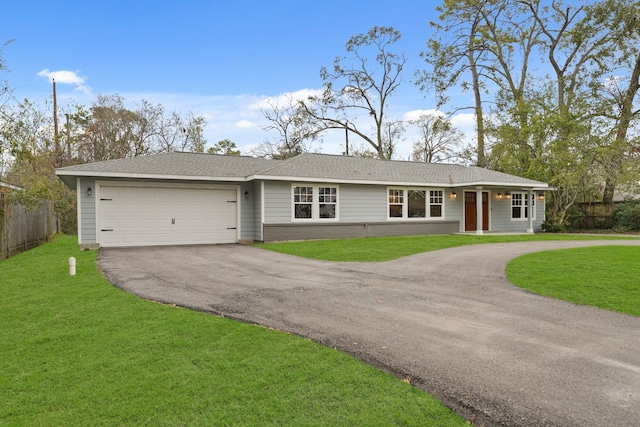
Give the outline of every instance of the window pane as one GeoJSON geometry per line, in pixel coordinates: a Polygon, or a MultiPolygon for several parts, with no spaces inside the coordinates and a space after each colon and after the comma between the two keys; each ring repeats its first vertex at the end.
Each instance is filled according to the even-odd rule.
{"type": "Polygon", "coordinates": [[[294,187],[293,191],[294,197],[294,217],[297,219],[310,219],[312,216],[313,188],[314,187],[294,187]]]}
{"type": "Polygon", "coordinates": [[[402,213],[402,205],[389,205],[389,217],[397,217],[401,218],[403,216],[402,213]]]}
{"type": "Polygon", "coordinates": [[[403,190],[391,189],[389,191],[389,203],[397,204],[401,204],[404,203],[403,190]]]}
{"type": "Polygon", "coordinates": [[[521,218],[521,207],[517,206],[513,206],[512,209],[512,218],[521,218]]]}
{"type": "Polygon", "coordinates": [[[334,187],[320,187],[319,190],[319,202],[322,203],[336,203],[337,199],[337,189],[334,187]]]}
{"type": "Polygon", "coordinates": [[[441,217],[442,215],[442,205],[431,205],[430,208],[430,216],[433,217],[441,217]]]}
{"type": "Polygon", "coordinates": [[[310,219],[312,216],[312,205],[310,204],[296,204],[295,207],[295,218],[304,219],[310,219]]]}
{"type": "Polygon", "coordinates": [[[319,207],[319,214],[320,218],[335,218],[335,204],[320,204],[319,207]]]}
{"type": "Polygon", "coordinates": [[[408,195],[408,218],[424,218],[426,211],[426,192],[421,190],[409,190],[408,195]]]}

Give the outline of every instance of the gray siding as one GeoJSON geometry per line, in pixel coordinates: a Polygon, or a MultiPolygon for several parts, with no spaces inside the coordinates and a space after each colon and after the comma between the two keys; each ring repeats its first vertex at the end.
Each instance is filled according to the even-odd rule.
{"type": "Polygon", "coordinates": [[[240,240],[254,240],[256,225],[254,218],[255,205],[257,202],[257,196],[251,183],[243,183],[240,188],[240,193],[238,202],[240,205],[240,240]],[[248,192],[248,198],[245,197],[245,192],[248,192]]]}
{"type": "Polygon", "coordinates": [[[241,240],[261,240],[261,209],[260,205],[261,201],[261,187],[260,182],[254,181],[256,182],[243,183],[241,186],[241,240]],[[249,194],[249,198],[245,198],[245,190],[249,194]]]}
{"type": "MultiPolygon", "coordinates": [[[[529,227],[529,223],[528,219],[522,220],[511,220],[511,199],[501,198],[500,200],[497,196],[498,192],[504,194],[506,190],[492,190],[490,197],[491,199],[491,231],[522,232],[526,232],[529,227]]],[[[533,192],[536,196],[535,203],[536,215],[533,224],[534,231],[542,231],[541,225],[545,217],[545,200],[541,200],[537,197],[537,193],[533,192]]]]}
{"type": "Polygon", "coordinates": [[[291,206],[292,202],[291,195],[291,183],[287,182],[270,181],[266,181],[264,187],[264,199],[265,203],[264,210],[264,224],[275,223],[286,223],[291,222],[291,206]]]}
{"type": "Polygon", "coordinates": [[[455,221],[459,223],[460,227],[456,232],[464,231],[464,195],[462,189],[445,189],[444,191],[445,219],[449,221],[455,221]],[[455,191],[456,197],[452,198],[455,191]]]}
{"type": "Polygon", "coordinates": [[[79,242],[80,245],[87,245],[96,244],[97,240],[96,233],[96,220],[95,197],[96,193],[95,178],[81,178],[78,190],[80,198],[79,215],[79,242]],[[87,196],[87,190],[90,186],[92,189],[92,196],[87,196]]]}
{"type": "Polygon", "coordinates": [[[387,221],[387,187],[383,186],[363,185],[339,185],[339,219],[346,222],[359,221],[367,222],[376,221],[387,221]]]}

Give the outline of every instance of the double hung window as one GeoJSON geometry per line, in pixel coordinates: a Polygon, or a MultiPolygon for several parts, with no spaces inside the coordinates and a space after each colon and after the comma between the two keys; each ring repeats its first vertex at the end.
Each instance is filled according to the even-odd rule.
{"type": "Polygon", "coordinates": [[[298,220],[312,220],[337,219],[338,187],[334,186],[302,185],[295,185],[292,187],[293,201],[293,219],[298,220]]]}
{"type": "Polygon", "coordinates": [[[528,193],[524,192],[511,192],[511,216],[512,220],[524,220],[529,218],[529,213],[531,209],[533,215],[533,219],[535,219],[535,194],[532,193],[530,197],[528,197],[528,193]]]}

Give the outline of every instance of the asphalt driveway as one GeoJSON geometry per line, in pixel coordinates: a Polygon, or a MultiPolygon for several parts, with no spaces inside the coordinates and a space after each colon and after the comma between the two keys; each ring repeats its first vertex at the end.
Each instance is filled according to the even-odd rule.
{"type": "Polygon", "coordinates": [[[640,241],[578,241],[574,242],[534,242],[467,246],[415,255],[384,263],[335,263],[309,260],[241,245],[101,249],[97,263],[112,284],[144,298],[174,304],[295,333],[345,352],[405,379],[432,394],[477,425],[541,426],[637,426],[640,419],[640,318],[577,305],[531,294],[510,284],[503,275],[507,260],[525,253],[543,250],[596,245],[640,245],[640,241]]]}

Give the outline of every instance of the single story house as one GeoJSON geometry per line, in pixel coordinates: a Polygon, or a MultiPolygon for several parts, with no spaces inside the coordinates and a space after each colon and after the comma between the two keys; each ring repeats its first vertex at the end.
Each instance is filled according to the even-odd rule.
{"type": "Polygon", "coordinates": [[[64,167],[56,170],[56,174],[71,188],[77,190],[78,222],[78,240],[81,248],[159,245],[204,244],[384,236],[442,234],[462,232],[536,232],[544,220],[544,191],[549,189],[548,184],[482,168],[457,165],[378,160],[346,156],[305,153],[286,160],[276,160],[237,156],[173,152],[64,167]]]}

